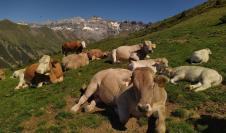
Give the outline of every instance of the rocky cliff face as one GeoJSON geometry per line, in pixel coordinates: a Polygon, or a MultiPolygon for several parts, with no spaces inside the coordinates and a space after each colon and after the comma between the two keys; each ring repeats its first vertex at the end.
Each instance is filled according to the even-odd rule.
{"type": "Polygon", "coordinates": [[[141,22],[137,22],[133,21],[132,22],[128,21],[120,22],[109,20],[102,19],[101,17],[92,17],[88,19],[86,19],[79,17],[74,17],[76,18],[67,19],[56,21],[49,21],[41,25],[44,25],[56,31],[64,31],[66,30],[71,31],[75,34],[77,38],[82,39],[94,41],[98,41],[102,39],[104,39],[108,37],[118,35],[121,33],[129,33],[137,31],[141,29],[145,28],[146,25],[141,22]]]}

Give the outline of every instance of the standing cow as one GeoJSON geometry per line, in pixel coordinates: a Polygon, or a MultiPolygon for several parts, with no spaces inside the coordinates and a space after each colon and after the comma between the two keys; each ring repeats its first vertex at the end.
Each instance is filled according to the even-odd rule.
{"type": "Polygon", "coordinates": [[[77,54],[82,52],[85,47],[86,49],[86,45],[85,41],[80,41],[82,42],[78,41],[75,41],[77,42],[67,42],[62,45],[62,54],[66,56],[68,53],[69,52],[74,52],[72,53],[76,52],[77,54]]]}

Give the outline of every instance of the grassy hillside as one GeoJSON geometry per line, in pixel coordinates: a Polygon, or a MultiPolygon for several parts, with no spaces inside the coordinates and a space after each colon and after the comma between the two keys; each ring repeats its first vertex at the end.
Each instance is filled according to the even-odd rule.
{"type": "MultiPolygon", "coordinates": [[[[84,83],[87,84],[92,76],[100,70],[112,67],[122,67],[126,68],[127,64],[117,64],[113,65],[108,63],[107,59],[91,62],[88,66],[75,70],[69,71],[65,73],[65,79],[63,83],[52,85],[48,85],[38,89],[31,88],[17,91],[13,89],[16,85],[18,81],[10,78],[0,82],[0,132],[85,132],[118,132],[117,127],[117,117],[110,108],[90,114],[88,113],[71,114],[69,110],[80,96],[79,90],[84,83]],[[106,126],[106,124],[112,125],[112,127],[106,126]]],[[[221,73],[225,79],[226,75],[226,24],[219,24],[219,18],[226,14],[226,6],[213,8],[198,15],[189,18],[174,25],[155,32],[150,31],[140,34],[136,34],[126,37],[107,39],[89,46],[89,48],[100,48],[104,50],[110,50],[124,44],[134,44],[149,39],[158,44],[154,53],[150,55],[152,58],[159,57],[165,57],[169,60],[169,64],[174,67],[188,64],[184,61],[191,55],[192,51],[208,47],[213,51],[209,62],[202,65],[215,69],[221,73]]],[[[195,93],[190,91],[185,88],[186,82],[183,82],[178,85],[174,85],[168,84],[166,88],[168,95],[168,99],[167,108],[168,112],[167,123],[167,129],[172,133],[196,133],[200,132],[207,133],[221,133],[226,132],[226,86],[221,86],[209,89],[203,92],[195,93]]],[[[130,125],[127,132],[139,132],[139,130],[130,125]]],[[[141,119],[140,122],[143,125],[139,128],[144,128],[147,123],[145,119],[141,119]]],[[[10,71],[6,74],[9,76],[12,72],[10,71]]]]}
{"type": "Polygon", "coordinates": [[[69,33],[55,32],[50,29],[45,27],[37,28],[32,28],[28,26],[24,25],[19,25],[12,22],[8,20],[3,20],[1,21],[0,22],[0,56],[0,67],[17,67],[28,63],[29,62],[38,58],[43,54],[47,53],[51,54],[59,52],[61,46],[64,41],[69,40],[75,39],[73,35],[74,34],[69,33]]]}

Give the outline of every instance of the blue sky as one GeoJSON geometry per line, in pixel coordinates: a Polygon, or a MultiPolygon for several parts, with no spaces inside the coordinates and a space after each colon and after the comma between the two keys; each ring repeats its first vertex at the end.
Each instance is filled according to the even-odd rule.
{"type": "Polygon", "coordinates": [[[91,16],[100,16],[104,18],[115,20],[132,20],[148,22],[155,22],[176,14],[182,11],[190,8],[202,3],[207,0],[0,0],[0,19],[9,19],[13,21],[38,22],[42,22],[48,20],[55,20],[79,16],[87,18],[91,16]]]}

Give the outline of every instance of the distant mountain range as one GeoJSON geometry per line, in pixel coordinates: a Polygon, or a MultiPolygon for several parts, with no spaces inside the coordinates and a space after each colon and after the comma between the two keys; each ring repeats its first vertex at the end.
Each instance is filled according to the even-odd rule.
{"type": "Polygon", "coordinates": [[[141,29],[145,28],[146,25],[141,22],[129,21],[120,22],[108,20],[105,20],[99,17],[93,17],[86,19],[79,17],[75,17],[75,18],[59,20],[57,21],[50,21],[43,23],[27,23],[23,22],[15,23],[8,20],[4,20],[0,21],[0,68],[5,67],[9,68],[13,68],[27,64],[32,61],[38,59],[41,55],[46,54],[53,54],[61,51],[61,46],[65,41],[69,41],[81,39],[82,40],[86,40],[89,44],[95,41],[118,35],[125,35],[129,33],[137,31],[141,29]]]}
{"type": "Polygon", "coordinates": [[[55,31],[50,29],[46,27],[34,28],[24,24],[17,24],[12,22],[8,20],[3,20],[1,21],[0,22],[0,68],[4,67],[9,67],[14,68],[28,63],[39,58],[41,55],[46,54],[51,54],[56,53],[60,51],[61,45],[64,42],[68,40],[75,40],[76,38],[74,34],[70,32],[64,31],[55,31]]]}
{"type": "Polygon", "coordinates": [[[64,19],[56,21],[48,21],[44,23],[40,24],[29,24],[33,27],[37,27],[46,26],[50,28],[55,31],[69,31],[73,32],[76,36],[77,38],[92,41],[98,41],[102,39],[104,39],[108,37],[117,35],[122,34],[126,34],[137,31],[146,27],[147,26],[143,22],[129,21],[120,22],[111,20],[107,20],[100,17],[94,16],[93,17],[86,19],[85,19],[81,17],[76,17],[68,19],[64,19]]]}

